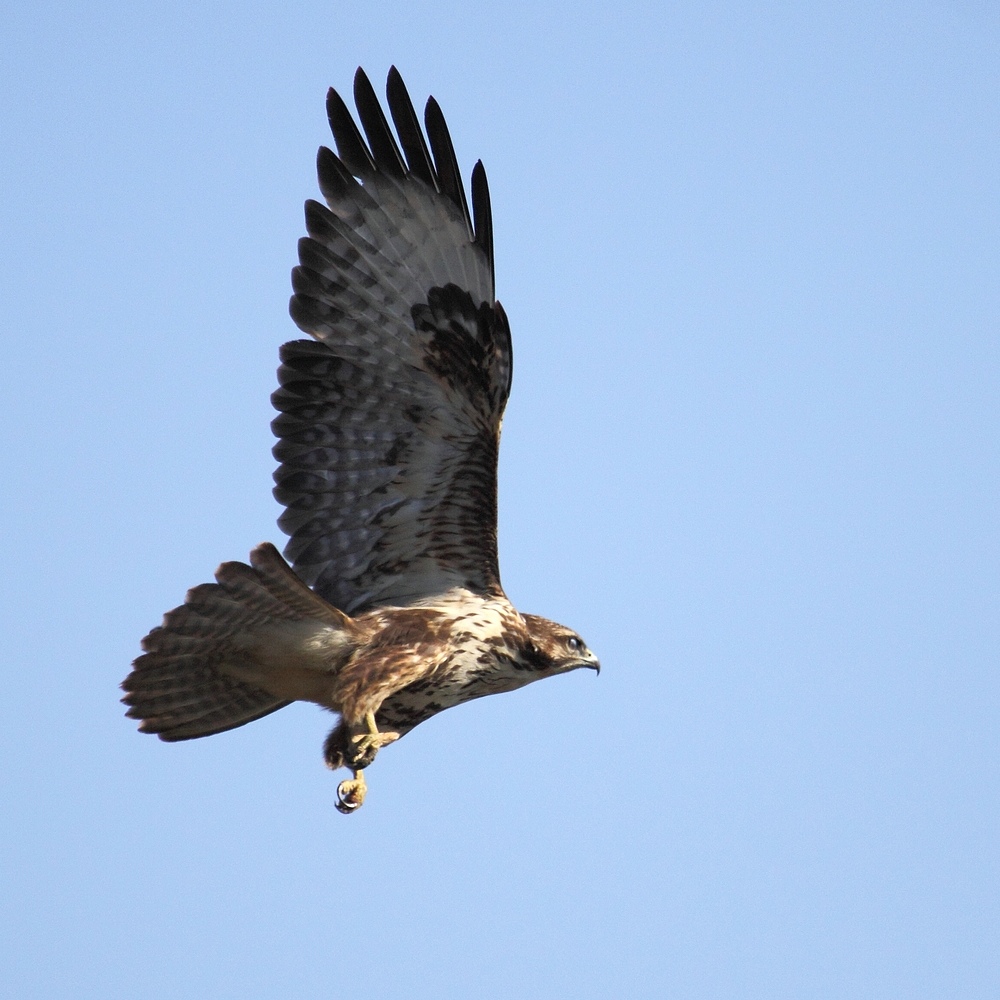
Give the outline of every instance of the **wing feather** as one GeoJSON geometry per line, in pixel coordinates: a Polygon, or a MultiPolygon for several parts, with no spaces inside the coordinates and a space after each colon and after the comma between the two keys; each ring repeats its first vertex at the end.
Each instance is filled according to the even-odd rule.
{"type": "Polygon", "coordinates": [[[481,160],[475,164],[472,175],[472,192],[475,227],[475,242],[483,249],[489,261],[491,281],[495,286],[492,210],[486,173],[481,160]]]}
{"type": "Polygon", "coordinates": [[[360,177],[372,176],[375,172],[375,163],[359,131],[349,110],[337,91],[330,87],[327,97],[327,116],[340,158],[352,173],[360,177]]]}
{"type": "Polygon", "coordinates": [[[389,127],[384,113],[373,88],[364,70],[359,67],[355,74],[354,85],[354,97],[361,121],[378,170],[388,176],[402,179],[407,174],[407,168],[389,127]]]}
{"type": "Polygon", "coordinates": [[[444,116],[436,100],[430,96],[425,107],[425,124],[442,190],[462,212],[467,225],[469,238],[475,238],[458,162],[444,116]]]}
{"type": "Polygon", "coordinates": [[[430,154],[407,90],[401,76],[394,65],[389,71],[387,83],[387,98],[394,123],[405,153],[409,170],[426,184],[440,192],[440,188],[430,154]]]}
{"type": "Polygon", "coordinates": [[[275,404],[276,497],[286,508],[278,523],[291,537],[285,551],[297,574],[333,605],[352,615],[375,605],[423,602],[458,586],[482,593],[501,593],[496,550],[496,465],[500,423],[509,390],[511,365],[509,327],[493,292],[492,225],[485,173],[478,163],[472,179],[473,226],[452,143],[438,105],[430,99],[426,116],[430,153],[402,80],[393,68],[387,82],[389,108],[399,136],[398,145],[367,77],[359,70],[353,86],[364,138],[339,95],[331,89],[326,106],[338,154],[321,148],[316,163],[325,204],[306,202],[307,237],[299,242],[299,266],[293,270],[292,318],[313,339],[283,346],[275,404]]]}

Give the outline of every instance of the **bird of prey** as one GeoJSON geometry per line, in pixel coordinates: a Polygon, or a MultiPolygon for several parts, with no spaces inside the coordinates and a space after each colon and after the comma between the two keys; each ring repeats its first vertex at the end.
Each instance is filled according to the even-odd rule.
{"type": "Polygon", "coordinates": [[[283,345],[274,404],[275,497],[286,508],[278,523],[290,537],[283,556],[268,542],[252,550],[248,564],[225,561],[215,573],[216,583],[199,585],[148,634],[123,686],[129,716],[166,742],[198,738],[244,725],[299,700],[315,703],[340,715],[323,748],[327,765],[354,772],[338,786],[337,808],[349,814],[365,801],[364,773],[379,750],[445,708],[599,662],[575,631],[541,617],[517,612],[501,588],[497,550],[497,462],[502,418],[512,379],[509,321],[494,294],[493,230],[486,174],[480,161],[471,176],[471,216],[446,121],[433,97],[425,105],[426,140],[399,72],[389,70],[386,96],[398,143],[366,74],[358,69],[353,92],[364,137],[341,97],[331,88],[326,107],[337,151],[318,150],[318,179],[326,204],[305,202],[306,229],[292,277],[291,318],[310,338],[283,345]]]}

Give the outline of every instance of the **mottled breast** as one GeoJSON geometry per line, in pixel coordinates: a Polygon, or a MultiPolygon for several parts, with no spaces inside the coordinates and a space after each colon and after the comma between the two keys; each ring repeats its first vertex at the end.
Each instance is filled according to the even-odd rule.
{"type": "Polygon", "coordinates": [[[448,637],[434,661],[420,678],[387,698],[377,713],[379,726],[404,733],[438,712],[473,699],[518,688],[532,680],[533,676],[515,665],[527,637],[526,627],[520,615],[504,597],[486,598],[461,591],[426,606],[442,611],[449,619],[448,637]]]}

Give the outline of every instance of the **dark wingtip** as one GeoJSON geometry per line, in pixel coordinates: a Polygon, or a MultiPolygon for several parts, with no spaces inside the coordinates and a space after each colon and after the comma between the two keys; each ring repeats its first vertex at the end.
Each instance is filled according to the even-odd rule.
{"type": "Polygon", "coordinates": [[[409,171],[436,190],[440,190],[438,179],[421,127],[405,84],[396,67],[392,65],[387,76],[386,94],[390,112],[405,155],[409,171]]]}
{"type": "Polygon", "coordinates": [[[471,218],[452,140],[442,110],[432,95],[425,105],[425,124],[441,189],[459,209],[465,218],[470,240],[475,237],[471,218]]]}
{"type": "Polygon", "coordinates": [[[334,88],[330,88],[327,95],[326,107],[329,124],[336,144],[339,157],[345,165],[355,176],[364,177],[374,172],[376,168],[375,160],[365,143],[346,104],[340,95],[334,88]]]}
{"type": "Polygon", "coordinates": [[[369,79],[359,66],[354,79],[354,97],[360,120],[375,162],[379,170],[386,174],[400,179],[405,177],[407,171],[405,163],[390,129],[381,105],[369,79]]]}
{"type": "MultiPolygon", "coordinates": [[[[349,179],[345,168],[341,160],[327,146],[320,146],[317,153],[317,176],[320,189],[328,203],[334,203],[344,199],[349,189],[349,179]]],[[[350,183],[356,185],[356,181],[351,176],[350,183]]]]}
{"type": "Polygon", "coordinates": [[[489,189],[486,172],[483,163],[479,159],[473,169],[471,183],[475,233],[475,241],[483,250],[487,257],[489,264],[492,289],[495,293],[495,278],[492,213],[489,189]]]}

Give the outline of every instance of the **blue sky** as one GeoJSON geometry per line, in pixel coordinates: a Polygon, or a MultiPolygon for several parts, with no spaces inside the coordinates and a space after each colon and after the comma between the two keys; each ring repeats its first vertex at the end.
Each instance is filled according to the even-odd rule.
{"type": "Polygon", "coordinates": [[[1,611],[5,670],[0,984],[11,997],[300,997],[996,997],[1000,992],[998,565],[1000,15],[987,3],[446,4],[208,4],[195,8],[41,2],[8,4],[0,31],[0,229],[3,233],[5,518],[1,611]],[[446,712],[379,756],[363,811],[342,818],[319,753],[330,717],[299,705],[229,734],[173,746],[137,734],[116,699],[141,636],[194,585],[265,538],[278,542],[268,427],[278,345],[299,335],[286,314],[290,272],[325,128],[325,87],[348,89],[357,64],[380,85],[395,62],[417,102],[433,92],[446,113],[466,177],[481,156],[493,190],[498,293],[513,323],[516,365],[501,458],[501,570],[515,604],[575,626],[603,659],[601,677],[572,675],[446,712]]]}

